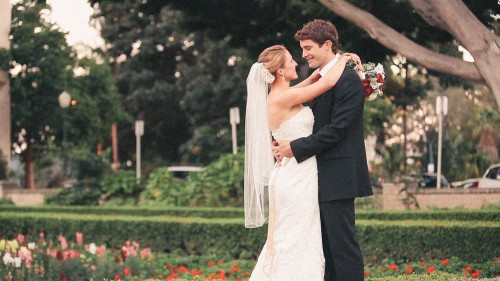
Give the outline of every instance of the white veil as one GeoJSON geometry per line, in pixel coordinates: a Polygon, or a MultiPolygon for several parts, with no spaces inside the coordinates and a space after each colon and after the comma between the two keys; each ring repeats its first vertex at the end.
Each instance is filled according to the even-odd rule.
{"type": "Polygon", "coordinates": [[[271,151],[272,147],[271,133],[268,126],[268,108],[267,104],[268,84],[273,82],[274,78],[264,66],[262,63],[255,63],[251,68],[250,72],[247,78],[247,98],[245,128],[245,142],[244,193],[245,227],[249,228],[253,228],[262,226],[267,216],[268,204],[267,188],[270,174],[274,165],[274,158],[271,151]]]}

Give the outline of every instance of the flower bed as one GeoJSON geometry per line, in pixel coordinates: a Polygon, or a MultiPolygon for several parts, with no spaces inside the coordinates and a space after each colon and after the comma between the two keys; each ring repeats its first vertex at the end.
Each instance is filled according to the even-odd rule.
{"type": "MultiPolygon", "coordinates": [[[[78,231],[75,235],[75,242],[68,242],[67,238],[60,235],[56,241],[47,241],[44,234],[40,232],[39,237],[26,237],[20,234],[13,240],[0,239],[0,279],[12,281],[23,280],[37,281],[42,280],[59,281],[91,280],[186,280],[229,280],[240,281],[247,280],[256,261],[249,256],[242,255],[239,259],[218,256],[208,253],[204,255],[190,255],[180,251],[171,253],[153,253],[149,247],[143,247],[135,241],[127,241],[119,248],[109,248],[105,245],[98,245],[84,242],[84,235],[78,231]]],[[[379,281],[402,280],[454,280],[449,277],[461,280],[487,278],[500,278],[500,262],[498,258],[482,263],[470,263],[454,258],[403,263],[385,260],[378,264],[368,264],[365,268],[365,275],[368,280],[379,281]]]]}

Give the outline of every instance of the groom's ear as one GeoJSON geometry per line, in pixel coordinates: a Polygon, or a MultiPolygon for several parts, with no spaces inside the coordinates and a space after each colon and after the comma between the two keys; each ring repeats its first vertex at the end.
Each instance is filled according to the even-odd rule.
{"type": "Polygon", "coordinates": [[[333,44],[332,41],[328,40],[327,40],[323,43],[323,47],[325,47],[327,51],[333,50],[332,49],[333,44]]]}

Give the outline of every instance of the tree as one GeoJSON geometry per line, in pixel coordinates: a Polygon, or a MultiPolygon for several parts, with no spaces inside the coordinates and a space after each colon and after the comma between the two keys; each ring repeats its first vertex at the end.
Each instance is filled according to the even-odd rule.
{"type": "MultiPolygon", "coordinates": [[[[500,38],[492,30],[492,26],[488,27],[460,0],[443,1],[439,0],[409,0],[412,7],[430,25],[438,27],[452,35],[457,42],[471,53],[475,61],[473,63],[464,61],[460,58],[452,57],[435,51],[418,44],[386,24],[371,14],[343,0],[318,0],[324,5],[338,15],[357,25],[368,33],[370,37],[379,42],[386,47],[404,56],[408,59],[431,70],[450,74],[465,79],[477,82],[485,82],[492,90],[500,108],[500,80],[496,73],[500,73],[500,38]]],[[[493,14],[495,5],[493,1],[480,1],[488,2],[492,10],[483,11],[491,17],[487,21],[498,26],[498,14],[493,14]]],[[[479,4],[469,1],[469,5],[479,4]]],[[[500,3],[496,3],[497,8],[500,3]]]]}
{"type": "Polygon", "coordinates": [[[66,88],[74,63],[74,55],[72,50],[67,44],[63,33],[52,24],[46,21],[41,15],[49,9],[47,5],[36,1],[26,0],[13,5],[11,51],[12,55],[11,68],[11,99],[13,144],[16,148],[15,152],[21,154],[25,166],[26,188],[35,188],[34,158],[43,152],[54,133],[54,129],[60,125],[59,107],[57,101],[58,95],[66,88]]]}
{"type": "Polygon", "coordinates": [[[42,1],[26,0],[14,5],[11,30],[12,42],[12,56],[10,61],[13,132],[14,153],[21,154],[25,166],[26,188],[35,188],[35,172],[34,161],[62,144],[63,123],[61,119],[62,112],[58,102],[58,96],[63,91],[70,92],[72,99],[67,115],[69,126],[67,143],[82,147],[94,147],[109,140],[112,122],[127,122],[129,119],[122,106],[111,70],[107,62],[102,62],[102,58],[96,52],[93,57],[77,59],[75,52],[66,42],[65,35],[57,26],[46,21],[44,16],[51,8],[42,1]]]}

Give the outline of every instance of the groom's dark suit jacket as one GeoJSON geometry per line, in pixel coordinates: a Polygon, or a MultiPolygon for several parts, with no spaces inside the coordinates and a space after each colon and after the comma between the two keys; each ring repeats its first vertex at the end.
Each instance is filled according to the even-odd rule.
{"type": "Polygon", "coordinates": [[[292,141],[291,146],[294,156],[299,163],[315,155],[317,156],[319,189],[319,202],[368,196],[373,194],[368,172],[363,131],[363,113],[365,94],[360,78],[352,68],[346,67],[337,84],[331,89],[315,99],[312,103],[312,108],[315,119],[312,135],[292,141]]]}

